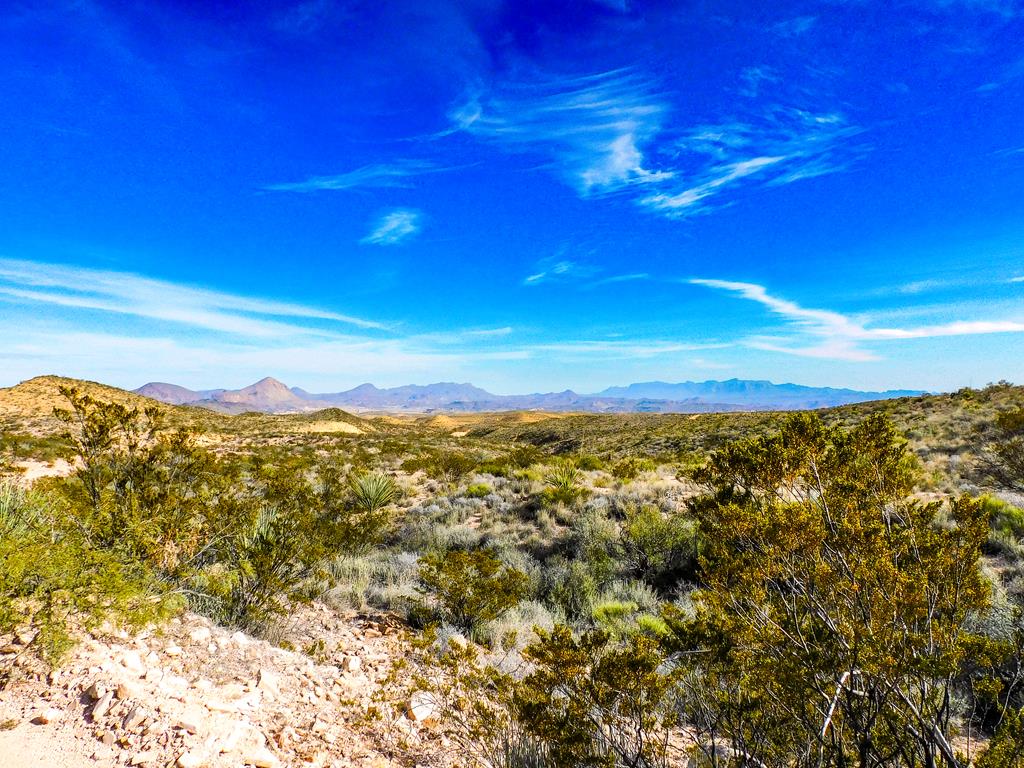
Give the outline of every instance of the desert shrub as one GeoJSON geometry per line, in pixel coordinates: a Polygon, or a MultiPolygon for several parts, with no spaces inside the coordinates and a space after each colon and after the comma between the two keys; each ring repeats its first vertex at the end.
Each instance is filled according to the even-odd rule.
{"type": "Polygon", "coordinates": [[[566,462],[556,465],[547,472],[544,478],[545,488],[542,494],[542,501],[547,505],[560,504],[571,504],[587,493],[581,484],[582,477],[579,471],[573,464],[566,462]]]}
{"type": "Polygon", "coordinates": [[[352,476],[349,481],[349,485],[354,507],[367,515],[372,516],[383,510],[395,501],[400,493],[397,485],[391,476],[381,473],[360,473],[352,476]]]}
{"type": "Polygon", "coordinates": [[[580,513],[574,517],[570,525],[570,532],[566,542],[568,553],[572,558],[585,564],[597,583],[603,584],[612,579],[620,567],[617,557],[616,547],[619,534],[616,523],[608,518],[605,505],[597,506],[589,502],[580,513]]]}
{"type": "Polygon", "coordinates": [[[291,603],[307,601],[333,586],[332,560],[340,554],[365,551],[381,539],[389,513],[381,503],[392,496],[391,479],[380,475],[363,475],[346,485],[338,469],[324,466],[313,480],[294,470],[257,467],[243,494],[236,499],[238,527],[212,547],[208,566],[194,575],[193,583],[207,597],[203,605],[225,623],[254,629],[265,627],[272,619],[287,612],[291,603]],[[368,498],[359,498],[364,490],[368,498]]]}
{"type": "Polygon", "coordinates": [[[434,552],[426,555],[419,560],[419,592],[428,599],[422,605],[426,612],[473,635],[485,624],[500,617],[519,603],[528,592],[528,578],[524,573],[504,565],[493,553],[483,549],[470,552],[434,552]]]}
{"type": "Polygon", "coordinates": [[[698,477],[708,491],[690,504],[701,530],[703,586],[694,593],[695,618],[677,618],[667,611],[676,647],[695,665],[687,702],[710,760],[717,740],[723,738],[758,762],[770,765],[802,764],[800,755],[813,755],[825,765],[839,765],[854,754],[858,763],[909,766],[939,763],[958,765],[950,741],[956,718],[957,680],[976,646],[967,619],[988,607],[990,590],[978,571],[980,548],[989,530],[981,505],[964,497],[951,502],[951,527],[936,524],[940,503],[925,504],[909,497],[915,481],[915,463],[904,442],[885,418],[872,416],[850,431],[827,427],[814,415],[793,416],[776,436],[740,441],[714,454],[698,477]]]}
{"type": "MultiPolygon", "coordinates": [[[[6,484],[0,484],[0,633],[17,630],[29,639],[28,647],[50,662],[57,662],[71,645],[74,629],[93,629],[106,621],[139,625],[168,614],[180,605],[148,570],[112,551],[97,547],[84,535],[71,513],[56,500],[6,484]]],[[[0,684],[9,671],[0,667],[0,684]]]]}
{"type": "Polygon", "coordinates": [[[517,469],[526,469],[541,461],[544,456],[543,452],[535,446],[527,444],[516,447],[507,454],[506,463],[510,466],[517,469]]]}
{"type": "Polygon", "coordinates": [[[679,513],[666,515],[655,505],[648,504],[628,510],[622,524],[617,548],[618,560],[628,573],[666,591],[672,588],[683,578],[695,578],[697,566],[697,542],[696,529],[692,520],[679,513]]]}
{"type": "Polygon", "coordinates": [[[556,623],[556,615],[541,602],[526,600],[518,604],[499,617],[483,625],[479,634],[481,641],[490,648],[514,648],[521,649],[533,640],[535,629],[552,630],[556,623]]]}
{"type": "Polygon", "coordinates": [[[583,471],[594,471],[604,469],[605,465],[604,461],[597,456],[590,454],[582,454],[573,458],[573,462],[577,468],[583,471]]]}
{"type": "Polygon", "coordinates": [[[1000,412],[988,429],[989,440],[981,452],[980,461],[982,471],[989,479],[999,486],[1013,491],[1024,492],[1024,408],[1018,408],[1013,410],[1000,412]]]}
{"type": "Polygon", "coordinates": [[[591,631],[577,638],[566,626],[557,626],[551,631],[538,630],[538,639],[522,652],[532,672],[514,685],[511,698],[514,717],[524,732],[541,744],[551,766],[606,766],[613,768],[632,766],[666,766],[670,764],[670,735],[679,718],[673,703],[674,673],[663,666],[664,659],[655,641],[638,634],[622,644],[612,642],[607,632],[591,631]]]}
{"type": "Polygon", "coordinates": [[[454,451],[436,451],[423,456],[406,460],[402,465],[402,469],[408,472],[414,472],[421,469],[428,477],[450,485],[455,484],[477,468],[477,463],[473,458],[454,451]]]}
{"type": "Polygon", "coordinates": [[[73,509],[78,529],[91,545],[155,572],[188,597],[195,607],[221,622],[252,628],[265,627],[271,619],[287,611],[289,603],[310,597],[330,584],[329,560],[342,552],[364,551],[381,539],[389,518],[388,506],[396,491],[392,480],[383,475],[358,475],[348,481],[337,466],[321,465],[309,480],[306,460],[274,468],[257,459],[246,477],[198,446],[192,433],[183,430],[165,431],[158,409],[137,410],[99,401],[68,388],[61,389],[71,406],[55,413],[67,427],[66,436],[76,450],[80,469],[58,487],[73,509]]]}
{"type": "Polygon", "coordinates": [[[353,608],[362,609],[368,606],[407,614],[418,595],[415,589],[417,582],[418,555],[410,552],[396,552],[378,549],[366,554],[341,556],[330,563],[333,585],[325,597],[330,604],[342,609],[353,608]]]}
{"type": "Polygon", "coordinates": [[[1024,768],[1024,711],[1010,712],[975,763],[976,768],[1024,768]]]}
{"type": "Polygon", "coordinates": [[[600,591],[594,602],[591,617],[596,628],[606,631],[614,637],[623,637],[640,630],[640,620],[645,617],[647,622],[658,621],[660,604],[657,594],[645,583],[634,581],[615,581],[600,591]]]}
{"type": "Polygon", "coordinates": [[[464,495],[471,498],[485,498],[491,494],[492,490],[489,485],[482,483],[469,485],[465,490],[464,495]]]}
{"type": "Polygon", "coordinates": [[[554,607],[571,621],[586,624],[590,623],[594,606],[599,592],[599,582],[585,561],[557,559],[549,562],[543,574],[541,591],[547,603],[554,607]]]}
{"type": "Polygon", "coordinates": [[[634,480],[643,473],[653,471],[657,468],[655,464],[651,459],[636,457],[627,457],[616,462],[611,469],[611,473],[616,479],[627,482],[634,480]]]}

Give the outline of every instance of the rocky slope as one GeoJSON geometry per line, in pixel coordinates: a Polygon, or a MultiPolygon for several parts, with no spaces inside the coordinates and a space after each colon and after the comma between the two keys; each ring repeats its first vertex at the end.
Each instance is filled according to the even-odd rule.
{"type": "Polygon", "coordinates": [[[310,648],[313,657],[211,625],[206,619],[189,613],[162,628],[133,634],[109,631],[86,637],[61,668],[48,673],[24,654],[24,638],[0,638],[0,664],[16,663],[15,679],[0,695],[0,753],[22,762],[0,762],[7,768],[41,765],[68,768],[128,766],[199,768],[307,766],[325,768],[383,768],[405,764],[450,765],[443,740],[433,732],[429,708],[411,707],[405,717],[374,719],[366,717],[374,696],[390,670],[391,660],[402,656],[399,632],[385,617],[337,613],[317,604],[293,617],[289,636],[296,646],[310,648]],[[45,754],[33,754],[49,743],[57,749],[51,762],[45,754]]]}

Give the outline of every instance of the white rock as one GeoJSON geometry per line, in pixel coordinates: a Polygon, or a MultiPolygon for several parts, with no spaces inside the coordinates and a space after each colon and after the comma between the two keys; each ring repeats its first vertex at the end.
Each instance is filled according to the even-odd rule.
{"type": "Polygon", "coordinates": [[[118,662],[126,669],[141,676],[146,668],[140,653],[133,650],[126,650],[121,655],[118,662]]]}
{"type": "Polygon", "coordinates": [[[222,725],[220,732],[216,734],[221,752],[230,752],[242,754],[265,749],[267,741],[263,732],[248,722],[240,720],[222,725]]]}
{"type": "Polygon", "coordinates": [[[63,715],[63,711],[55,708],[48,708],[36,716],[33,720],[34,723],[39,724],[49,724],[59,721],[63,715]]]}
{"type": "Polygon", "coordinates": [[[135,707],[125,717],[123,724],[125,730],[131,731],[138,727],[145,719],[145,714],[140,707],[135,707]]]}
{"type": "Polygon", "coordinates": [[[242,760],[247,764],[255,766],[257,768],[276,768],[280,764],[278,758],[265,747],[245,751],[241,753],[242,760]]]}
{"type": "Polygon", "coordinates": [[[360,656],[350,655],[344,657],[341,666],[344,671],[352,673],[361,670],[362,662],[360,656]]]}
{"type": "Polygon", "coordinates": [[[177,759],[175,765],[179,768],[199,768],[207,763],[207,757],[198,751],[190,750],[181,754],[177,759]]]}
{"type": "Polygon", "coordinates": [[[182,651],[181,647],[174,643],[171,643],[166,646],[164,650],[165,654],[172,657],[176,657],[181,655],[182,651]]]}
{"type": "Polygon", "coordinates": [[[158,755],[155,750],[148,750],[134,754],[130,759],[129,764],[134,766],[145,765],[156,762],[158,755]]]}
{"type": "Polygon", "coordinates": [[[406,716],[412,721],[425,724],[432,723],[437,721],[436,715],[437,703],[435,697],[427,692],[417,691],[412,694],[406,708],[406,716]]]}
{"type": "Polygon", "coordinates": [[[210,629],[206,627],[198,627],[189,632],[189,639],[194,643],[205,643],[210,640],[212,634],[210,629]]]}
{"type": "Polygon", "coordinates": [[[231,639],[234,644],[239,647],[244,647],[250,644],[250,640],[249,637],[240,631],[237,631],[231,635],[231,639]]]}
{"type": "Polygon", "coordinates": [[[278,698],[280,695],[280,685],[278,676],[266,669],[260,669],[258,676],[257,689],[263,692],[263,694],[273,698],[278,698]]]}
{"type": "Polygon", "coordinates": [[[110,709],[113,699],[113,693],[108,691],[102,695],[93,707],[91,713],[93,720],[97,721],[106,715],[110,709]]]}
{"type": "Polygon", "coordinates": [[[202,730],[207,718],[206,713],[197,706],[187,706],[178,716],[176,720],[176,727],[187,732],[194,734],[202,730]]]}

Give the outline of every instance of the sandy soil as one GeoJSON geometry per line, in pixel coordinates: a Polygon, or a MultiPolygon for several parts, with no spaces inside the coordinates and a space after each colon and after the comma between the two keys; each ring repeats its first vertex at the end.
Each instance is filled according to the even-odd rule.
{"type": "MultiPolygon", "coordinates": [[[[72,730],[63,728],[60,722],[43,725],[38,725],[22,720],[14,729],[0,731],[0,764],[5,768],[96,768],[91,756],[95,746],[75,735],[72,730]]],[[[0,699],[0,723],[20,716],[20,711],[14,712],[9,704],[0,699]]]]}

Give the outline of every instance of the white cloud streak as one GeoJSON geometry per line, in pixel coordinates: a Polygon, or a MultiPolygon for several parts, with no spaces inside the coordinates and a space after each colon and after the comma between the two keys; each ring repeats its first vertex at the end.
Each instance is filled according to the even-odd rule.
{"type": "Polygon", "coordinates": [[[395,209],[384,214],[380,217],[370,232],[360,242],[364,244],[371,244],[385,246],[397,245],[408,240],[417,234],[422,229],[422,213],[413,209],[395,209]]]}
{"type": "Polygon", "coordinates": [[[330,191],[343,191],[361,188],[406,188],[412,186],[410,178],[418,175],[440,171],[433,163],[410,160],[403,160],[388,164],[376,164],[366,165],[354,170],[335,175],[312,177],[303,181],[269,184],[261,188],[266,191],[301,192],[330,191]]]}
{"type": "Polygon", "coordinates": [[[325,321],[369,329],[384,329],[383,323],[302,305],[241,296],[168,282],[126,273],[0,258],[0,299],[10,302],[50,305],[59,307],[101,311],[174,323],[210,331],[261,337],[283,337],[299,332],[322,333],[329,331],[278,319],[289,318],[295,321],[325,321]]]}
{"type": "Polygon", "coordinates": [[[766,336],[753,336],[744,341],[747,346],[758,349],[806,357],[861,362],[879,359],[877,355],[862,345],[867,342],[932,338],[983,334],[1024,332],[1024,322],[1009,320],[954,321],[949,323],[905,328],[870,327],[847,316],[833,311],[803,307],[794,302],[769,294],[765,287],[757,284],[710,279],[691,279],[689,283],[732,293],[767,307],[771,313],[782,318],[795,332],[786,337],[766,336]]]}
{"type": "Polygon", "coordinates": [[[682,218],[707,211],[710,198],[742,182],[757,180],[764,184],[781,185],[845,170],[849,162],[848,153],[839,151],[845,142],[861,132],[837,112],[819,113],[787,108],[775,107],[760,115],[757,120],[735,121],[698,126],[678,141],[682,162],[688,159],[700,169],[688,177],[692,183],[682,189],[658,192],[640,198],[639,203],[672,218],[682,218]]]}
{"type": "MultiPolygon", "coordinates": [[[[840,150],[847,140],[861,131],[838,112],[815,112],[773,105],[745,118],[698,126],[682,131],[669,125],[670,104],[666,95],[659,92],[653,80],[630,70],[618,70],[571,78],[542,77],[501,85],[489,92],[477,92],[449,113],[454,131],[463,131],[511,152],[539,155],[583,196],[613,193],[631,193],[639,205],[669,218],[681,218],[707,210],[711,198],[745,181],[779,185],[845,170],[850,158],[840,150]]],[[[780,76],[768,67],[749,67],[741,73],[742,91],[753,98],[765,84],[776,85],[780,76]]]]}
{"type": "Polygon", "coordinates": [[[571,78],[536,77],[531,80],[508,84],[489,94],[476,94],[451,111],[450,116],[455,129],[495,143],[510,151],[533,153],[549,157],[564,176],[582,194],[610,192],[632,185],[666,180],[672,173],[647,169],[642,147],[659,133],[667,111],[666,102],[655,93],[649,81],[627,70],[614,71],[571,78]]]}

